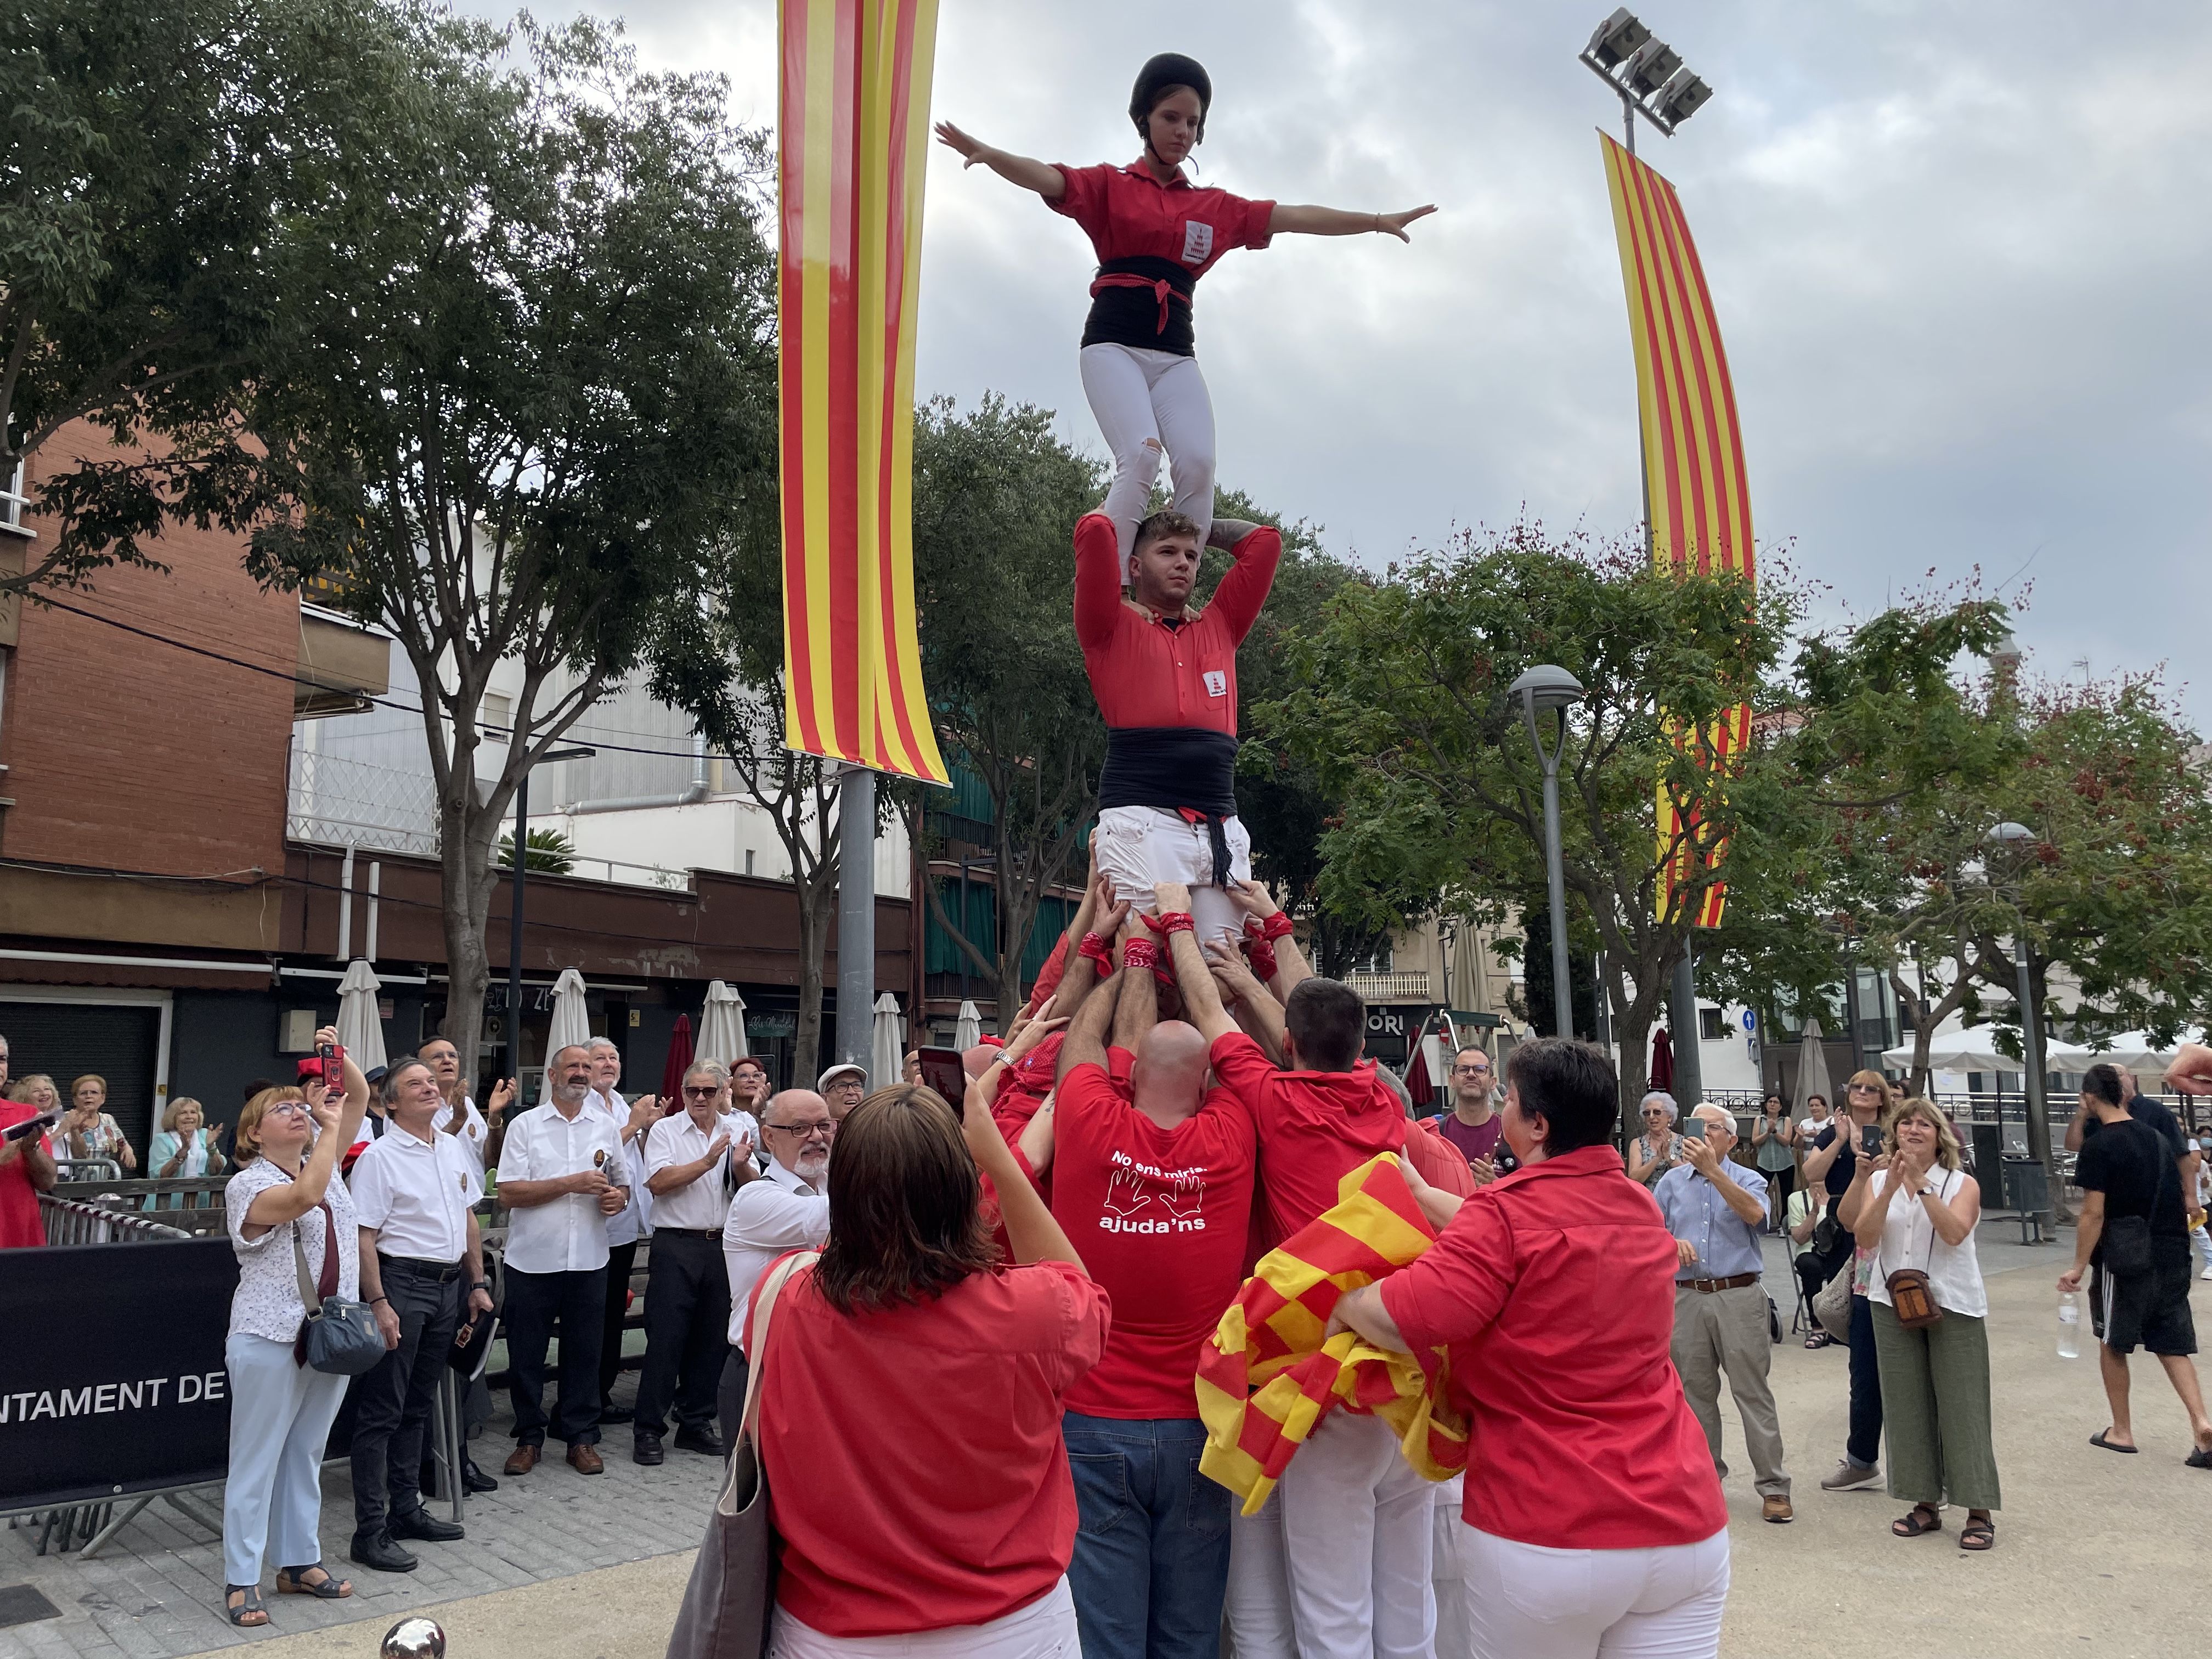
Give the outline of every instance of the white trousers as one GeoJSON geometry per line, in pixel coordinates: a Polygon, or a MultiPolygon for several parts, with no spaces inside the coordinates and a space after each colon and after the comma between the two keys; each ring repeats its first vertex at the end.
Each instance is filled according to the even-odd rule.
{"type": "Polygon", "coordinates": [[[1232,1510],[1231,1558],[1224,1605],[1225,1638],[1222,1659],[1297,1659],[1282,1526],[1282,1506],[1279,1489],[1256,1515],[1246,1517],[1238,1508],[1232,1510]]]}
{"type": "Polygon", "coordinates": [[[1430,1659],[1437,1613],[1431,1581],[1433,1502],[1431,1484],[1407,1464],[1389,1425],[1374,1418],[1332,1411],[1292,1458],[1278,1486],[1298,1659],[1430,1659]]]}
{"type": "Polygon", "coordinates": [[[1548,1548],[1516,1542],[1471,1528],[1468,1532],[1468,1601],[1477,1659],[1716,1659],[1730,1575],[1729,1540],[1725,1528],[1698,1544],[1662,1547],[1591,1550],[1548,1548]]]}
{"type": "MultiPolygon", "coordinates": [[[[1224,890],[1212,886],[1213,863],[1208,830],[1204,823],[1192,824],[1173,811],[1148,807],[1113,807],[1099,813],[1098,866],[1114,880],[1116,895],[1143,914],[1157,914],[1154,885],[1164,882],[1180,883],[1190,888],[1194,930],[1200,941],[1241,938],[1245,916],[1224,890]]],[[[1231,874],[1237,880],[1251,879],[1250,836],[1239,817],[1231,816],[1223,827],[1231,857],[1231,874]]]]}
{"type": "Polygon", "coordinates": [[[1468,1541],[1472,1532],[1462,1517],[1464,1475],[1433,1487],[1431,1580],[1437,1608],[1435,1659],[1471,1659],[1474,1652],[1467,1578],[1468,1541]]]}
{"type": "Polygon", "coordinates": [[[1214,418],[1207,387],[1194,357],[1112,343],[1096,343],[1080,349],[1079,372],[1085,395],[1113,457],[1114,473],[1103,509],[1116,527],[1124,577],[1138,526],[1148,511],[1164,447],[1171,462],[1172,508],[1194,520],[1202,546],[1212,520],[1216,460],[1214,418]]]}
{"type": "Polygon", "coordinates": [[[1064,1576],[1049,1593],[1025,1607],[982,1625],[951,1627],[904,1635],[839,1638],[814,1631],[778,1607],[773,1614],[767,1659],[1076,1659],[1080,1649],[1072,1594],[1064,1576]]]}
{"type": "Polygon", "coordinates": [[[268,1567],[307,1566],[320,1561],[321,1466],[331,1429],[344,1398],[348,1378],[295,1364],[291,1345],[235,1333],[227,1338],[225,1352],[231,1397],[229,1459],[223,1498],[223,1556],[227,1584],[258,1585],[268,1567]]]}

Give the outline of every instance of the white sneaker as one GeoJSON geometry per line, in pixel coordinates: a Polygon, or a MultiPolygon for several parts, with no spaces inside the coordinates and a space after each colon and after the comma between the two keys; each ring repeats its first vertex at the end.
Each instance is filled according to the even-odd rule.
{"type": "Polygon", "coordinates": [[[2199,1276],[2202,1280],[2212,1280],[2212,1267],[2208,1267],[2199,1276]]]}

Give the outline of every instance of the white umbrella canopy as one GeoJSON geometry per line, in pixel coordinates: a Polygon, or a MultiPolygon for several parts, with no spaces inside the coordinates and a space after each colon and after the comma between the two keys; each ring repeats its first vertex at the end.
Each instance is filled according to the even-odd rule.
{"type": "Polygon", "coordinates": [[[2081,1045],[2065,1045],[2068,1057],[2081,1062],[2056,1069],[2079,1070],[2097,1063],[2110,1063],[2133,1073],[2156,1076],[2163,1074],[2175,1061],[2180,1042],[2205,1042],[2202,1028],[2185,1028],[2178,1035],[2174,1044],[2162,1048],[2154,1043],[2148,1032],[2138,1030],[2113,1036],[2108,1048],[2099,1053],[2081,1045]]]}
{"type": "Polygon", "coordinates": [[[954,1046],[964,1051],[979,1044],[982,1037],[981,1012],[972,1000],[963,1000],[957,1012],[954,1046]]]}
{"type": "MultiPolygon", "coordinates": [[[[1986,1024],[1966,1027],[1954,1018],[1947,1018],[1932,1035],[1928,1061],[1932,1071],[1976,1073],[2020,1072],[2022,1060],[1996,1048],[1997,1026],[1986,1024]]],[[[2046,1071],[2077,1071],[2101,1056],[2090,1056],[2085,1048],[2045,1039],[2045,1064],[2046,1071]]],[[[1914,1063],[1914,1045],[1910,1041],[1884,1052],[1883,1061],[1893,1069],[1909,1070],[1914,1063]]]]}
{"type": "Polygon", "coordinates": [[[745,1006],[738,991],[717,979],[708,986],[695,1060],[715,1060],[728,1066],[749,1055],[743,1017],[745,1006]]]}
{"type": "Polygon", "coordinates": [[[579,970],[571,968],[562,969],[556,981],[546,1054],[547,1060],[564,1047],[587,1045],[591,1040],[586,983],[579,970]]]}
{"type": "Polygon", "coordinates": [[[873,1010],[871,1083],[876,1087],[883,1087],[898,1079],[902,1076],[903,1056],[903,1024],[896,997],[885,992],[878,997],[873,1010]]]}
{"type": "Polygon", "coordinates": [[[339,1008],[337,1024],[338,1041],[364,1074],[386,1066],[388,1058],[378,1001],[380,982],[367,962],[357,958],[350,963],[340,984],[339,1008]]]}
{"type": "Polygon", "coordinates": [[[1827,1102],[1832,1110],[1839,1109],[1830,1078],[1820,1024],[1817,1018],[1807,1018],[1803,1030],[1796,1092],[1796,1106],[1802,1111],[1811,1097],[1816,1093],[1827,1102]]]}

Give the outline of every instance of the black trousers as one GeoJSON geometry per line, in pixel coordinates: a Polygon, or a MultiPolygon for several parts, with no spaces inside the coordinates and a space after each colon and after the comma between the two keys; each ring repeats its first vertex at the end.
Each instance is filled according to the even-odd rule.
{"type": "Polygon", "coordinates": [[[749,1375],[749,1364],[741,1348],[732,1343],[726,1347],[726,1359],[723,1368],[719,1388],[718,1409],[720,1433],[726,1454],[737,1446],[749,1375]]]}
{"type": "Polygon", "coordinates": [[[355,1420],[350,1455],[358,1540],[372,1539],[385,1530],[391,1516],[409,1514],[422,1505],[420,1471],[425,1461],[425,1431],[466,1297],[463,1265],[418,1264],[380,1255],[384,1293],[400,1322],[400,1343],[356,1384],[355,1420]]]}
{"type": "Polygon", "coordinates": [[[623,1324],[628,1312],[628,1294],[635,1263],[636,1242],[610,1246],[610,1257],[606,1269],[602,1344],[598,1367],[598,1384],[601,1407],[612,1407],[612,1388],[622,1369],[623,1324]]]}
{"type": "Polygon", "coordinates": [[[731,1305],[727,1272],[718,1236],[657,1229],[650,1253],[645,1318],[647,1345],[635,1419],[638,1434],[663,1433],[672,1401],[681,1425],[710,1430],[715,1419],[718,1383],[726,1364],[731,1305]]]}
{"type": "Polygon", "coordinates": [[[599,1378],[607,1269],[532,1274],[510,1267],[506,1270],[504,1319],[510,1366],[510,1392],[515,1419],[514,1437],[519,1444],[544,1445],[549,1425],[543,1401],[548,1347],[556,1323],[560,1331],[560,1378],[551,1434],[571,1445],[596,1443],[600,1437],[599,1378]]]}

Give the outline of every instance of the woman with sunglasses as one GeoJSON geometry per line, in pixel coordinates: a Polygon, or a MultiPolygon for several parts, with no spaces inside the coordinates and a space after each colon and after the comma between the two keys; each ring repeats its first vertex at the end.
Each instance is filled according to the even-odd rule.
{"type": "MultiPolygon", "coordinates": [[[[335,1250],[337,1295],[358,1297],[362,1235],[348,1188],[336,1176],[337,1158],[356,1139],[368,1103],[368,1085],[349,1056],[343,1059],[343,1099],[330,1100],[320,1081],[258,1093],[242,1109],[234,1137],[244,1164],[225,1188],[227,1225],[240,1266],[225,1351],[231,1398],[229,1459],[224,1498],[223,1541],[227,1616],[234,1626],[259,1626],[270,1622],[259,1593],[264,1563],[275,1557],[276,1592],[341,1600],[352,1589],[322,1566],[319,1538],[322,1455],[349,1379],[307,1367],[295,1347],[306,1316],[293,1248],[296,1237],[310,1282],[320,1283],[326,1253],[335,1250]]],[[[317,1046],[337,1042],[334,1027],[317,1033],[317,1046]]]]}
{"type": "Polygon", "coordinates": [[[1881,1125],[1894,1103],[1891,1086],[1880,1073],[1863,1069],[1852,1076],[1845,1090],[1845,1106],[1819,1134],[1804,1158],[1804,1178],[1808,1187],[1820,1182],[1827,1196],[1826,1214],[1814,1239],[1818,1283],[1825,1286],[1849,1265],[1853,1275],[1849,1340],[1850,1413],[1845,1458],[1821,1483],[1825,1491],[1851,1490],[1876,1484],[1882,1428],[1882,1400],[1872,1316],[1866,1292],[1869,1253],[1856,1250],[1851,1232],[1838,1214],[1838,1206],[1853,1184],[1867,1131],[1881,1125]]]}

